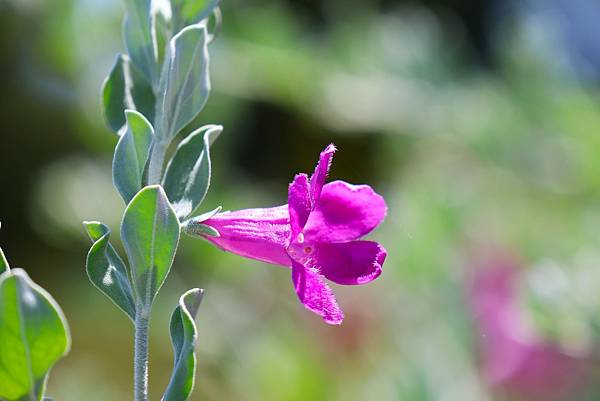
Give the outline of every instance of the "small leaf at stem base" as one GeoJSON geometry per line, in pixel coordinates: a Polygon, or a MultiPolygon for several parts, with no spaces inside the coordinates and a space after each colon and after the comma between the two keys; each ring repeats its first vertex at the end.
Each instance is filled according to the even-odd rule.
{"type": "Polygon", "coordinates": [[[180,297],[179,304],[173,312],[170,324],[170,330],[174,354],[174,366],[172,375],[170,381],[163,397],[161,401],[184,401],[188,399],[193,389],[195,380],[196,362],[195,347],[197,339],[197,331],[195,320],[203,295],[203,290],[199,289],[191,289],[180,297]]]}

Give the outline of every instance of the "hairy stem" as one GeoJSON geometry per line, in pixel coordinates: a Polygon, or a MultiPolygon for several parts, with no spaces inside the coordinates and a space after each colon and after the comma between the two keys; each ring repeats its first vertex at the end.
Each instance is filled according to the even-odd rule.
{"type": "Polygon", "coordinates": [[[149,327],[149,315],[138,309],[135,320],[134,365],[134,401],[148,401],[148,363],[149,327]]]}
{"type": "Polygon", "coordinates": [[[161,184],[162,176],[162,171],[167,149],[167,144],[160,141],[155,141],[152,147],[148,168],[148,185],[161,184]]]}

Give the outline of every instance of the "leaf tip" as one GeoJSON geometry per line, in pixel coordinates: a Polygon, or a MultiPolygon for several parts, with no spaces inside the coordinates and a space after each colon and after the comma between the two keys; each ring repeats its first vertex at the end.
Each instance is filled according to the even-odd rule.
{"type": "Polygon", "coordinates": [[[194,318],[196,317],[199,307],[203,299],[204,293],[204,289],[194,288],[189,290],[181,296],[180,301],[182,308],[186,309],[190,315],[194,318]]]}

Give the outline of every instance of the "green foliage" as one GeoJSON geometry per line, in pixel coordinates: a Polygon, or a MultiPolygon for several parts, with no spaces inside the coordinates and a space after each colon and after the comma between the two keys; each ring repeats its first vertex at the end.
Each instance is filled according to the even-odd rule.
{"type": "Polygon", "coordinates": [[[155,87],[158,79],[159,72],[157,60],[158,51],[156,42],[154,41],[152,31],[151,0],[126,0],[127,10],[127,15],[124,27],[124,37],[129,56],[133,62],[142,72],[148,81],[155,87]]]}
{"type": "Polygon", "coordinates": [[[114,184],[127,204],[143,186],[143,180],[144,170],[150,154],[151,146],[154,134],[153,128],[146,118],[138,112],[133,110],[126,110],[127,129],[120,139],[116,147],[113,162],[112,171],[114,184]]]}
{"type": "Polygon", "coordinates": [[[203,238],[202,236],[206,235],[210,236],[219,237],[220,233],[215,228],[205,224],[201,224],[205,221],[209,219],[218,213],[222,210],[221,205],[213,210],[202,214],[183,222],[182,227],[183,232],[195,238],[203,238]]]}
{"type": "Polygon", "coordinates": [[[206,235],[215,237],[219,237],[220,235],[219,231],[212,227],[211,226],[194,221],[194,223],[187,221],[184,227],[184,232],[194,238],[202,238],[203,235],[206,235]]]}
{"type": "Polygon", "coordinates": [[[122,129],[126,122],[124,110],[129,109],[138,111],[145,116],[152,122],[154,118],[154,108],[155,98],[151,87],[147,82],[140,71],[133,65],[127,55],[118,55],[111,71],[104,82],[102,89],[102,102],[105,119],[109,128],[115,132],[119,132],[122,129]]]}
{"type": "Polygon", "coordinates": [[[203,290],[199,289],[191,289],[180,297],[179,304],[175,309],[172,314],[170,325],[170,330],[174,354],[174,366],[172,375],[170,381],[163,397],[162,401],[183,401],[187,400],[193,389],[194,385],[196,366],[196,356],[194,351],[197,339],[197,329],[194,321],[203,296],[203,290]]]}
{"type": "Polygon", "coordinates": [[[0,274],[4,272],[9,270],[9,264],[1,248],[0,249],[0,274]]]}
{"type": "Polygon", "coordinates": [[[172,18],[172,24],[176,31],[177,31],[188,25],[194,24],[210,16],[211,14],[219,4],[219,0],[199,0],[195,1],[181,0],[171,0],[172,18]]]}
{"type": "Polygon", "coordinates": [[[46,291],[34,283],[22,269],[13,269],[0,275],[0,398],[10,401],[37,401],[42,399],[46,379],[50,369],[58,360],[68,352],[70,345],[70,337],[66,321],[59,306],[46,291]]]}
{"type": "Polygon", "coordinates": [[[169,51],[160,81],[158,105],[157,110],[157,140],[169,141],[199,113],[207,101],[210,89],[209,71],[208,67],[209,63],[207,30],[205,26],[197,24],[185,28],[172,39],[169,45],[169,51]]]}
{"type": "Polygon", "coordinates": [[[210,185],[211,173],[210,147],[222,131],[222,126],[210,125],[196,130],[180,143],[166,170],[163,185],[166,193],[173,206],[177,215],[181,219],[187,217],[193,213],[202,202],[208,191],[210,185]]]}
{"type": "Polygon", "coordinates": [[[130,264],[133,283],[137,297],[137,306],[148,312],[157,293],[168,274],[174,258],[180,235],[180,227],[178,219],[163,190],[160,186],[150,186],[143,189],[131,200],[125,212],[121,228],[121,235],[130,264]]]}
{"type": "Polygon", "coordinates": [[[135,306],[134,297],[131,286],[129,272],[126,265],[110,243],[109,240],[111,232],[107,226],[99,222],[84,222],[84,225],[93,244],[87,256],[86,269],[90,281],[134,321],[135,319],[135,306]]]}
{"type": "Polygon", "coordinates": [[[199,215],[195,217],[194,216],[194,221],[199,222],[203,222],[211,218],[222,210],[222,206],[218,206],[218,207],[212,210],[199,215]]]}
{"type": "MultiPolygon", "coordinates": [[[[129,263],[129,269],[109,243],[110,229],[97,221],[84,223],[93,244],[88,254],[87,271],[91,281],[135,322],[136,336],[134,379],[134,396],[137,401],[147,401],[148,334],[147,327],[153,301],[169,272],[177,249],[181,229],[179,221],[191,215],[202,202],[208,191],[211,175],[210,146],[222,130],[222,126],[210,125],[193,132],[179,144],[163,175],[163,169],[168,147],[177,134],[196,117],[206,103],[210,91],[207,20],[218,5],[218,0],[186,1],[172,0],[169,14],[167,1],[126,0],[127,12],[124,28],[124,37],[128,55],[119,56],[103,87],[102,97],[105,117],[110,128],[121,135],[115,150],[113,162],[113,183],[128,205],[123,216],[121,235],[129,263]],[[143,186],[162,183],[165,189],[158,185],[143,186]]],[[[170,323],[175,351],[175,368],[164,401],[186,400],[192,390],[195,370],[194,346],[197,332],[193,321],[202,296],[201,290],[192,290],[183,295],[170,323]]]]}

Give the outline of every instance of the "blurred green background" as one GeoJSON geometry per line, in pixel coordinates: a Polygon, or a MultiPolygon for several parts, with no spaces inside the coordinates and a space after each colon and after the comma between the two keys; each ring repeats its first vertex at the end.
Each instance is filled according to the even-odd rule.
{"type": "MultiPolygon", "coordinates": [[[[328,327],[296,301],[287,270],[226,254],[199,240],[184,240],[170,277],[156,303],[151,336],[151,399],[157,399],[168,379],[173,362],[166,323],[180,293],[195,286],[207,289],[199,315],[199,368],[193,400],[278,401],[371,401],[600,399],[597,358],[600,341],[600,30],[600,4],[589,0],[464,1],[456,0],[222,0],[223,24],[219,38],[211,45],[212,95],[194,126],[215,122],[226,127],[213,152],[214,180],[203,211],[222,205],[228,210],[285,204],[287,185],[295,173],[312,171],[319,151],[332,141],[339,147],[330,178],[372,185],[389,203],[389,216],[372,236],[389,250],[382,277],[365,287],[334,287],[347,319],[341,327],[328,327]],[[487,358],[481,347],[487,334],[476,323],[466,294],[479,254],[506,254],[518,259],[517,306],[538,341],[585,362],[585,377],[576,389],[540,396],[507,382],[495,383],[484,372],[487,358]]],[[[49,394],[62,401],[126,400],[131,392],[132,326],[89,282],[83,268],[89,245],[80,221],[99,219],[117,230],[124,207],[111,184],[110,165],[116,138],[104,125],[98,96],[101,84],[121,46],[120,31],[124,10],[120,0],[0,0],[0,221],[0,241],[12,265],[26,268],[34,280],[49,290],[61,304],[72,326],[72,353],[57,365],[51,376],[49,394]]],[[[537,383],[551,389],[560,384],[544,379],[542,363],[537,383]]]]}

